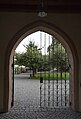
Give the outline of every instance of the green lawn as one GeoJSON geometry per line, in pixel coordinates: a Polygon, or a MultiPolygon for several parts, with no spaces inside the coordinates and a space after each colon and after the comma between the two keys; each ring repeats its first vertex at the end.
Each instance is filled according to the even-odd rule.
{"type": "Polygon", "coordinates": [[[46,73],[40,73],[42,74],[38,73],[34,75],[36,76],[30,78],[40,79],[40,77],[43,77],[43,80],[50,80],[48,79],[53,80],[57,80],[55,79],[62,80],[69,80],[69,73],[67,72],[61,72],[63,73],[57,72],[59,73],[56,72],[52,73],[54,72],[50,72],[46,73]]]}

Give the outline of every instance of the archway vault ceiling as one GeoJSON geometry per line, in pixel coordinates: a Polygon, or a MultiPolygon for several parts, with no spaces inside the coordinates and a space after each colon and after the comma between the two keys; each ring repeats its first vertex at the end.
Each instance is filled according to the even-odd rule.
{"type": "MultiPolygon", "coordinates": [[[[3,0],[0,0],[0,12],[6,11],[13,12],[36,12],[38,11],[38,7],[40,4],[42,0],[5,0],[7,1],[3,0]]],[[[72,0],[43,0],[44,4],[46,7],[47,12],[54,13],[81,13],[81,0],[74,0],[76,1],[72,0]]]]}

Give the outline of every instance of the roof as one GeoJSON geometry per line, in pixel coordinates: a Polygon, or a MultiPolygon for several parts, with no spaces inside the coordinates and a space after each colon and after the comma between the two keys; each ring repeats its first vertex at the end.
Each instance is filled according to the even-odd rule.
{"type": "Polygon", "coordinates": [[[81,0],[74,0],[76,1],[72,0],[0,0],[0,12],[6,12],[4,11],[13,12],[37,12],[39,9],[39,7],[42,1],[43,1],[45,9],[49,12],[52,13],[81,13],[81,0]]]}

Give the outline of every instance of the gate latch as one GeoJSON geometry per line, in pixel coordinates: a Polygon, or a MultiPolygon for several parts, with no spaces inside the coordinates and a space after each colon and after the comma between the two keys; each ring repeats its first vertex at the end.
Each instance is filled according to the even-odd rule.
{"type": "Polygon", "coordinates": [[[40,83],[43,83],[43,77],[40,77],[40,83]]]}

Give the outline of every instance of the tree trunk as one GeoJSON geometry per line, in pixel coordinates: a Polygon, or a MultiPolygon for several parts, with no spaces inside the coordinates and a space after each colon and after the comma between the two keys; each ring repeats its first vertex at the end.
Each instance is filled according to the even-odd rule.
{"type": "Polygon", "coordinates": [[[36,69],[37,68],[33,69],[33,78],[36,73],[36,69]]]}

